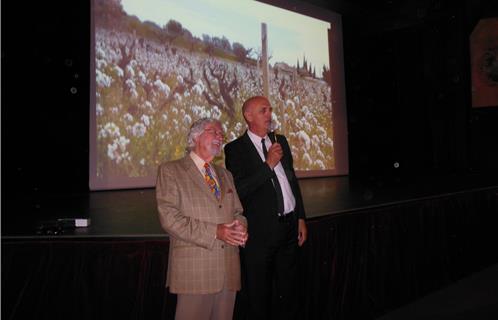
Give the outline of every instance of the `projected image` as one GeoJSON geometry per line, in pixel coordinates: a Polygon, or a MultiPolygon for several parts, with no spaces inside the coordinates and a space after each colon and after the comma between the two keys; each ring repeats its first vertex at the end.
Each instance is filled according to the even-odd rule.
{"type": "MultiPolygon", "coordinates": [[[[212,0],[196,1],[136,0],[96,0],[94,4],[95,80],[96,178],[108,180],[113,177],[150,177],[153,182],[158,165],[165,161],[181,158],[185,155],[185,138],[192,122],[202,117],[213,117],[220,120],[226,133],[225,144],[243,134],[247,128],[241,113],[241,106],[246,99],[255,95],[268,95],[273,107],[277,132],[286,135],[289,140],[297,170],[322,170],[335,168],[332,106],[331,69],[329,63],[328,34],[330,23],[254,1],[212,0]]],[[[217,159],[218,163],[223,164],[224,159],[217,159]]]]}

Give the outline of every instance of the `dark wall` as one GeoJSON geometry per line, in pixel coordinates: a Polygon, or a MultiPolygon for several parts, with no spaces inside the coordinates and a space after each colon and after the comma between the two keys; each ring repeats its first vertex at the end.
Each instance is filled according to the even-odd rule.
{"type": "Polygon", "coordinates": [[[90,7],[88,1],[76,1],[70,5],[47,1],[23,2],[12,1],[3,3],[2,10],[2,156],[2,204],[8,201],[10,196],[58,191],[71,192],[88,190],[89,80],[90,7]]]}
{"type": "MultiPolygon", "coordinates": [[[[480,17],[493,14],[488,1],[474,1],[470,4],[438,1],[424,2],[425,7],[419,8],[416,1],[406,1],[413,6],[395,7],[399,2],[385,1],[384,5],[371,10],[371,1],[351,1],[355,6],[345,6],[338,11],[343,14],[350,152],[350,169],[352,176],[368,179],[387,176],[471,172],[484,172],[497,169],[498,157],[497,107],[476,110],[470,109],[470,95],[468,35],[480,17]],[[396,161],[401,167],[393,168],[396,161]]],[[[3,4],[2,15],[2,206],[20,198],[59,192],[66,193],[88,191],[90,8],[88,1],[77,1],[65,6],[50,2],[25,3],[11,1],[3,4]]],[[[330,8],[328,3],[322,2],[322,6],[330,8]]]]}
{"type": "Polygon", "coordinates": [[[498,108],[471,109],[469,35],[480,18],[497,15],[490,2],[437,1],[413,2],[410,7],[407,1],[396,4],[385,1],[383,11],[364,16],[344,17],[347,102],[348,107],[351,175],[376,179],[388,176],[399,176],[429,174],[447,174],[484,172],[497,169],[498,159],[498,131],[495,124],[498,120],[498,108]],[[397,161],[399,168],[393,167],[397,161]]]}
{"type": "Polygon", "coordinates": [[[471,109],[469,36],[479,19],[485,17],[498,17],[496,6],[487,1],[447,1],[403,2],[381,1],[384,5],[381,12],[371,4],[372,15],[344,17],[347,102],[348,109],[351,175],[375,180],[390,177],[442,174],[477,173],[497,170],[498,166],[498,108],[471,109]],[[397,161],[399,168],[393,167],[397,161]]]}

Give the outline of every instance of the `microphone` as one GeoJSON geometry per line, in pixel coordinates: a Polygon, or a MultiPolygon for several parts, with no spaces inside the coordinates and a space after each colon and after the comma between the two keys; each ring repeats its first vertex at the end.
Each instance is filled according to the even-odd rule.
{"type": "Polygon", "coordinates": [[[272,142],[276,142],[278,143],[277,137],[277,133],[276,133],[278,126],[277,122],[273,119],[272,119],[269,126],[268,131],[269,129],[269,136],[271,141],[272,139],[272,142]],[[273,136],[273,139],[270,138],[273,136]]]}

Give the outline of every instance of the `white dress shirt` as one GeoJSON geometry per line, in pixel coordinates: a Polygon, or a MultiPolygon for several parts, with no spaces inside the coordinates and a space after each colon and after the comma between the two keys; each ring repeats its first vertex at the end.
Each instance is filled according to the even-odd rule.
{"type": "MultiPolygon", "coordinates": [[[[285,214],[292,212],[295,208],[296,201],[291,188],[283,167],[280,161],[274,168],[274,171],[280,184],[282,191],[284,202],[284,210],[285,214]]],[[[272,143],[268,136],[262,137],[255,134],[248,130],[247,132],[252,142],[259,154],[262,161],[266,161],[263,151],[261,141],[264,137],[265,141],[265,145],[268,151],[272,143]]]]}

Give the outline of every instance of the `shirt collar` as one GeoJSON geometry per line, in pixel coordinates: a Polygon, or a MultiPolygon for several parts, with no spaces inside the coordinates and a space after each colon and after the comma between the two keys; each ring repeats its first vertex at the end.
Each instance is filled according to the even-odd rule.
{"type": "Polygon", "coordinates": [[[201,173],[204,173],[205,169],[204,170],[204,165],[206,162],[201,158],[193,151],[190,151],[189,155],[194,162],[196,166],[201,173]]]}
{"type": "Polygon", "coordinates": [[[249,137],[253,143],[257,145],[261,145],[261,140],[264,139],[265,139],[265,142],[268,138],[268,135],[266,135],[263,137],[261,137],[252,132],[248,129],[247,132],[249,137]]]}

